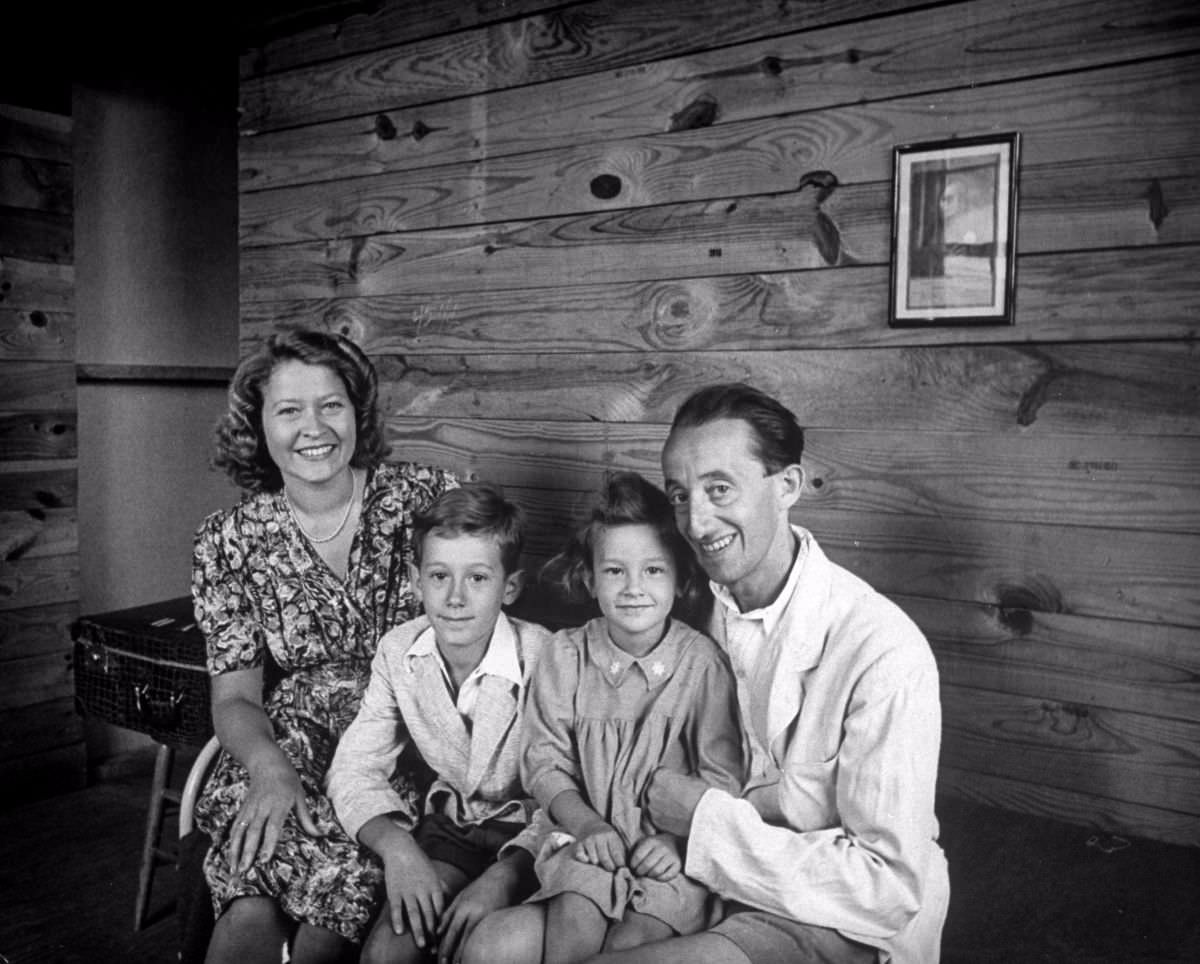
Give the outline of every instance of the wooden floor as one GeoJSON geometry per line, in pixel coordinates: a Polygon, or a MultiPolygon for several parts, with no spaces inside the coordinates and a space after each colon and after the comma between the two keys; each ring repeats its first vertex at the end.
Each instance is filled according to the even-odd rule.
{"type": "MultiPolygon", "coordinates": [[[[952,881],[952,905],[943,940],[942,964],[1193,964],[1200,961],[1200,850],[1110,837],[1053,821],[1024,817],[961,801],[942,801],[939,810],[952,881]]],[[[131,927],[150,774],[139,772],[49,800],[0,813],[0,964],[174,964],[180,932],[174,916],[175,871],[161,867],[152,893],[150,925],[136,934],[131,927]]]]}

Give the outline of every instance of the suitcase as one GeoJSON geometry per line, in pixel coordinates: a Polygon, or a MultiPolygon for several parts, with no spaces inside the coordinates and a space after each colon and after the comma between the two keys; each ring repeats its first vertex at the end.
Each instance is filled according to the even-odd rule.
{"type": "Polygon", "coordinates": [[[205,666],[206,642],[194,622],[191,597],[185,596],[159,603],[80,618],[73,627],[76,704],[81,713],[147,734],[159,743],[201,746],[212,734],[209,677],[205,666]]]}

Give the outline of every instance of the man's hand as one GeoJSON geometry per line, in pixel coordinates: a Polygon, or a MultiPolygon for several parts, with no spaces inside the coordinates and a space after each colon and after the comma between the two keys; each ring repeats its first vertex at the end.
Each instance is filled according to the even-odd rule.
{"type": "Polygon", "coordinates": [[[612,872],[626,865],[626,846],[620,834],[610,825],[598,820],[578,836],[573,856],[579,861],[601,866],[606,870],[612,872]]]}
{"type": "Polygon", "coordinates": [[[680,839],[672,834],[661,833],[644,837],[635,844],[630,853],[630,869],[635,875],[666,882],[674,878],[682,871],[682,848],[680,839]]]}
{"type": "Polygon", "coordinates": [[[431,862],[415,843],[409,834],[405,833],[391,842],[383,856],[386,893],[393,929],[398,936],[404,934],[407,926],[417,947],[424,948],[433,941],[445,904],[445,885],[431,862]]]}
{"type": "Polygon", "coordinates": [[[646,805],[651,821],[656,828],[683,837],[690,833],[692,818],[702,796],[710,788],[704,781],[661,768],[654,773],[646,792],[646,805]]]}

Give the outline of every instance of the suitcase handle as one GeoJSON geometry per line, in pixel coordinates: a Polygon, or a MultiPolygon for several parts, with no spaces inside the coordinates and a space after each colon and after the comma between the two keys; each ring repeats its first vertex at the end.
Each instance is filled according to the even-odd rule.
{"type": "Polygon", "coordinates": [[[149,726],[161,729],[177,728],[181,724],[182,714],[181,705],[185,695],[174,691],[163,697],[151,697],[149,683],[132,686],[134,696],[135,712],[139,721],[149,726]]]}

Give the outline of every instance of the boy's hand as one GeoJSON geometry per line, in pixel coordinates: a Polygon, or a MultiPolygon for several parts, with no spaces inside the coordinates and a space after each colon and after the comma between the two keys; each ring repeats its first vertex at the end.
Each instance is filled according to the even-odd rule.
{"type": "Polygon", "coordinates": [[[666,882],[674,878],[682,871],[682,850],[681,841],[672,834],[661,833],[644,837],[635,844],[630,854],[630,869],[636,875],[666,882]]]}
{"type": "Polygon", "coordinates": [[[386,893],[393,929],[398,936],[404,934],[407,926],[417,946],[423,948],[432,943],[445,905],[445,886],[431,862],[407,833],[390,844],[383,856],[386,893]]]}
{"type": "Polygon", "coordinates": [[[509,860],[501,859],[489,867],[483,874],[460,891],[442,916],[438,929],[438,964],[458,964],[470,935],[483,918],[494,911],[512,905],[522,896],[518,892],[519,876],[509,860]]]}
{"type": "Polygon", "coordinates": [[[601,866],[606,870],[612,872],[626,865],[626,846],[619,833],[610,825],[598,820],[578,835],[574,856],[579,861],[601,866]]]}

